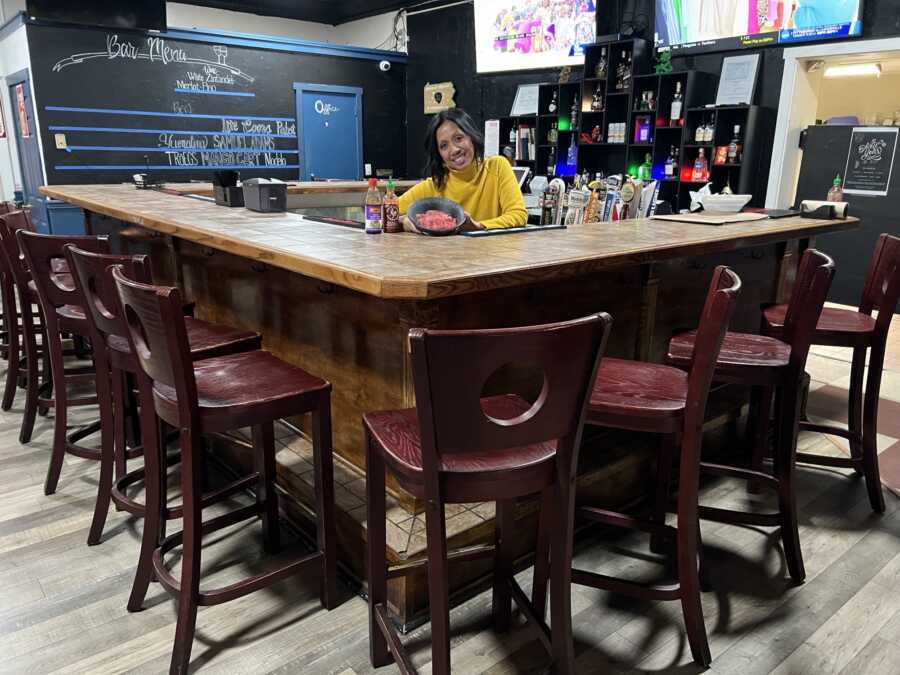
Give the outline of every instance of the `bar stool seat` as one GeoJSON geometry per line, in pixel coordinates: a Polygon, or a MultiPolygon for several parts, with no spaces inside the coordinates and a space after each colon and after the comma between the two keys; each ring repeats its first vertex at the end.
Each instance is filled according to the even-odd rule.
{"type": "MultiPolygon", "coordinates": [[[[202,433],[213,433],[256,424],[261,417],[280,418],[295,414],[298,409],[312,409],[315,403],[330,391],[331,385],[326,381],[302,369],[283,362],[268,352],[254,351],[207,359],[195,363],[194,368],[202,433]]],[[[160,418],[177,427],[178,413],[178,399],[174,388],[157,380],[153,389],[155,405],[160,418]]]]}
{"type": "MultiPolygon", "coordinates": [[[[240,351],[248,351],[260,348],[261,339],[258,333],[221,324],[217,324],[186,316],[185,321],[189,342],[191,357],[195,360],[200,360],[216,356],[220,356],[240,351]]],[[[106,341],[109,348],[121,354],[131,354],[126,337],[109,334],[106,341]]]]}
{"type": "MultiPolygon", "coordinates": [[[[814,344],[826,346],[842,346],[851,347],[869,345],[874,334],[876,325],[876,319],[870,315],[851,310],[825,307],[817,324],[814,339],[814,344]]],[[[764,331],[767,335],[777,336],[783,331],[787,308],[786,304],[767,306],[763,309],[764,331]]]]}
{"type": "Polygon", "coordinates": [[[627,419],[638,418],[642,420],[659,420],[659,424],[667,431],[669,426],[678,427],[686,404],[688,388],[688,373],[673,367],[606,357],[601,362],[591,396],[588,417],[590,423],[607,424],[593,420],[603,410],[603,416],[627,419]]]}
{"type": "MultiPolygon", "coordinates": [[[[741,383],[764,386],[777,384],[784,376],[791,357],[791,346],[780,340],[772,337],[744,333],[728,332],[725,337],[716,368],[716,381],[736,381],[741,383]]],[[[686,367],[690,364],[696,338],[696,331],[691,331],[673,337],[669,345],[668,362],[679,367],[686,367]]]]}
{"type": "MultiPolygon", "coordinates": [[[[364,422],[372,438],[383,448],[385,460],[392,470],[415,481],[410,487],[415,491],[421,484],[423,467],[420,428],[416,408],[370,413],[364,415],[364,422]]],[[[553,468],[552,461],[556,455],[555,443],[538,443],[533,445],[483,453],[458,453],[441,455],[439,469],[447,474],[462,474],[504,472],[501,480],[510,480],[509,472],[521,469],[531,469],[538,465],[550,462],[545,468],[552,472],[553,468]]],[[[527,413],[532,405],[517,395],[504,395],[481,399],[482,407],[486,415],[494,419],[509,420],[527,413]]]]}

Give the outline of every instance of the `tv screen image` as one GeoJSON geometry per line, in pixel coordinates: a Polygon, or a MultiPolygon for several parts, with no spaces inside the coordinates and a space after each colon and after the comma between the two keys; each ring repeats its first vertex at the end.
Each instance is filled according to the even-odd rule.
{"type": "Polygon", "coordinates": [[[596,36],[596,0],[474,0],[477,69],[478,73],[538,69],[582,64],[584,60],[583,45],[594,43],[596,36]]]}
{"type": "Polygon", "coordinates": [[[114,28],[134,29],[167,30],[166,14],[166,4],[164,0],[129,0],[125,3],[121,0],[26,0],[26,14],[36,19],[114,28]]]}
{"type": "Polygon", "coordinates": [[[681,52],[730,49],[859,36],[862,30],[862,0],[657,0],[656,11],[655,39],[657,48],[681,52]]]}

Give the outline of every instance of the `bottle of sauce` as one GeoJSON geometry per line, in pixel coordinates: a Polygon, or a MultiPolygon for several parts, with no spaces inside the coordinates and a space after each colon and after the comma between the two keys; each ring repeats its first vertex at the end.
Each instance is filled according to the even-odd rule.
{"type": "Polygon", "coordinates": [[[381,234],[383,226],[383,197],[378,187],[376,178],[370,178],[368,182],[369,187],[365,199],[365,232],[368,234],[381,234]]]}
{"type": "Polygon", "coordinates": [[[403,228],[400,219],[399,200],[395,192],[395,182],[390,178],[387,183],[387,191],[385,195],[383,204],[384,226],[385,233],[395,233],[402,232],[403,228]]]}
{"type": "Polygon", "coordinates": [[[828,191],[827,200],[829,202],[844,202],[844,197],[842,185],[843,181],[839,173],[834,179],[832,188],[828,191]]]}

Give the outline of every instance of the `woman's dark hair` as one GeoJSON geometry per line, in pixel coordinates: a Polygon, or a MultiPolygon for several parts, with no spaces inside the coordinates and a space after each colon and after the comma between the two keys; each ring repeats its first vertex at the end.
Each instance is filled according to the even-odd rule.
{"type": "Polygon", "coordinates": [[[453,122],[470,138],[474,147],[475,161],[483,161],[484,155],[484,137],[472,117],[462,109],[456,108],[451,108],[440,112],[431,119],[426,132],[424,141],[426,160],[424,172],[427,177],[431,177],[438,190],[444,187],[449,171],[445,166],[440,154],[436,138],[437,129],[445,122],[453,122]]]}

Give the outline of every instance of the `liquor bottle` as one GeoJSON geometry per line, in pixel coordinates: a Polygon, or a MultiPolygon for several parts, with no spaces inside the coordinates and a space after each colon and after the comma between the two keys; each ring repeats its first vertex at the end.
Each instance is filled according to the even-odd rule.
{"type": "Polygon", "coordinates": [[[556,147],[552,147],[549,154],[547,168],[547,175],[550,177],[554,177],[556,172],[556,147]]]}
{"type": "Polygon", "coordinates": [[[573,132],[578,128],[579,97],[577,93],[574,96],[573,101],[570,112],[570,116],[571,128],[573,132]]]}
{"type": "Polygon", "coordinates": [[[727,160],[729,164],[735,164],[740,162],[741,146],[741,139],[740,135],[741,129],[740,125],[735,125],[733,137],[728,147],[727,160]]]}
{"type": "Polygon", "coordinates": [[[705,131],[705,135],[703,141],[705,143],[713,143],[715,135],[715,127],[712,118],[707,125],[705,131]]]}
{"type": "Polygon", "coordinates": [[[708,161],[705,155],[705,151],[702,147],[694,164],[692,175],[692,181],[698,183],[707,181],[708,177],[708,161]]]}
{"type": "Polygon", "coordinates": [[[552,99],[548,107],[548,113],[552,114],[556,113],[558,108],[557,98],[558,94],[556,90],[554,90],[552,95],[552,99]]]}
{"type": "Polygon", "coordinates": [[[402,232],[403,228],[400,219],[399,200],[395,192],[395,184],[392,178],[387,181],[387,191],[385,196],[383,205],[384,213],[384,231],[387,233],[395,233],[402,232]]]}
{"type": "Polygon", "coordinates": [[[365,232],[368,234],[381,234],[383,225],[383,198],[381,193],[377,186],[377,179],[373,177],[369,179],[368,183],[369,187],[365,199],[365,232]]]}
{"type": "Polygon", "coordinates": [[[517,127],[514,122],[510,129],[509,136],[509,144],[515,148],[517,144],[518,140],[518,134],[517,127]]]}
{"type": "Polygon", "coordinates": [[[707,131],[706,122],[701,122],[698,126],[696,130],[694,139],[695,143],[699,144],[705,142],[706,135],[707,131]]]}
{"type": "Polygon", "coordinates": [[[576,134],[573,133],[571,136],[571,140],[569,148],[567,154],[567,160],[566,162],[568,167],[575,167],[577,164],[577,153],[576,134]]]}
{"type": "Polygon", "coordinates": [[[843,202],[844,198],[842,185],[843,181],[839,173],[834,179],[832,188],[828,191],[827,198],[827,202],[843,202]]]}
{"type": "Polygon", "coordinates": [[[643,181],[647,181],[651,180],[652,174],[652,158],[650,154],[646,154],[644,163],[638,168],[638,172],[637,179],[643,181]]]}
{"type": "Polygon", "coordinates": [[[594,76],[599,79],[605,79],[607,76],[608,65],[607,48],[602,46],[601,50],[601,54],[595,66],[594,76]]]}
{"type": "Polygon", "coordinates": [[[666,179],[671,179],[677,177],[677,167],[675,157],[676,150],[674,146],[672,146],[669,155],[666,160],[664,174],[666,179]]]}
{"type": "Polygon", "coordinates": [[[682,125],[683,98],[681,82],[676,82],[676,89],[671,106],[670,121],[670,126],[674,127],[682,125]]]}
{"type": "Polygon", "coordinates": [[[548,144],[553,145],[557,144],[558,138],[558,123],[554,121],[549,131],[547,136],[547,140],[548,144]]]}
{"type": "Polygon", "coordinates": [[[591,112],[602,112],[603,110],[602,83],[598,83],[592,98],[591,105],[591,112]]]}
{"type": "Polygon", "coordinates": [[[627,59],[625,67],[623,74],[623,86],[622,88],[626,91],[630,89],[632,77],[633,69],[632,58],[632,54],[629,52],[627,55],[627,59]]]}
{"type": "Polygon", "coordinates": [[[621,54],[621,59],[617,65],[616,72],[616,89],[621,90],[625,88],[624,79],[625,70],[626,66],[626,52],[623,50],[621,54]]]}

